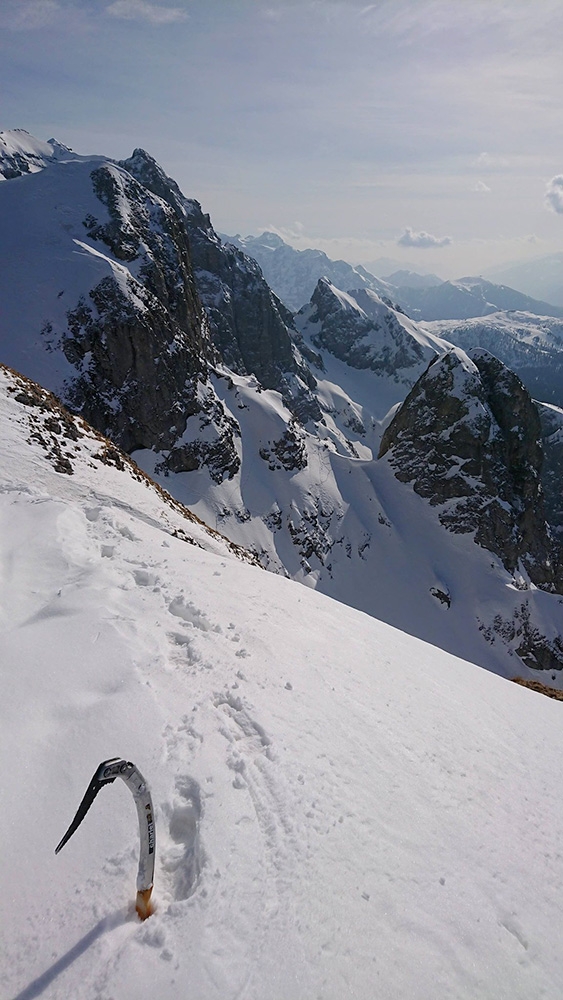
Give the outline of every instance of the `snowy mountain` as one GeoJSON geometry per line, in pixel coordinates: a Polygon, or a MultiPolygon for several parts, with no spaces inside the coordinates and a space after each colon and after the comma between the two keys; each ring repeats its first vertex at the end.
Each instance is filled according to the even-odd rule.
{"type": "Polygon", "coordinates": [[[495,312],[513,310],[531,313],[540,316],[548,316],[563,317],[563,308],[533,298],[505,285],[495,284],[480,277],[466,277],[453,281],[447,281],[437,285],[412,287],[400,286],[393,292],[394,298],[413,319],[430,321],[437,320],[458,320],[478,316],[485,316],[495,312]]]}
{"type": "Polygon", "coordinates": [[[66,146],[51,138],[46,142],[38,139],[22,129],[0,132],[0,181],[16,178],[40,171],[46,166],[60,160],[73,159],[103,160],[103,157],[81,157],[74,153],[66,146]]]}
{"type": "Polygon", "coordinates": [[[303,587],[260,569],[152,486],[126,457],[21,375],[0,370],[0,426],[4,459],[0,472],[0,628],[4,685],[0,730],[4,822],[2,859],[5,913],[1,932],[3,994],[12,997],[86,1000],[197,997],[201,1000],[303,1000],[377,996],[379,1000],[494,997],[498,1000],[559,1000],[563,865],[556,843],[563,816],[556,766],[563,753],[561,706],[303,587]],[[135,813],[120,782],[102,791],[61,855],[53,853],[100,761],[117,752],[134,761],[151,784],[156,823],[155,913],[140,924],[133,909],[138,838],[135,813]]]}
{"type": "Polygon", "coordinates": [[[223,240],[228,244],[235,246],[257,261],[269,285],[290,310],[297,311],[309,301],[319,279],[325,277],[338,287],[346,291],[362,288],[368,289],[387,297],[392,296],[393,290],[386,282],[377,278],[361,266],[356,268],[342,260],[332,260],[322,251],[315,249],[296,250],[275,233],[265,232],[258,237],[222,236],[223,240]]]}
{"type": "Polygon", "coordinates": [[[517,373],[535,398],[563,407],[563,321],[549,316],[539,317],[530,313],[516,312],[497,312],[484,318],[476,317],[464,321],[450,320],[438,321],[423,325],[432,333],[468,350],[474,347],[481,347],[494,354],[506,365],[517,373]]]}
{"type": "Polygon", "coordinates": [[[383,280],[387,280],[387,276],[398,271],[406,271],[419,277],[426,276],[430,276],[436,278],[437,283],[441,283],[442,279],[426,271],[415,263],[388,257],[380,257],[376,259],[362,262],[363,265],[367,270],[383,280]]]}
{"type": "Polygon", "coordinates": [[[443,283],[444,280],[433,274],[421,274],[404,268],[400,268],[384,278],[388,283],[397,287],[414,288],[427,288],[437,286],[443,283]]]}
{"type": "Polygon", "coordinates": [[[413,435],[418,434],[418,410],[407,399],[397,413],[397,397],[422,391],[429,360],[454,357],[475,374],[476,366],[462,353],[418,330],[415,324],[363,290],[352,296],[321,280],[312,301],[295,319],[301,332],[300,349],[314,368],[323,421],[303,426],[293,420],[275,392],[258,392],[255,381],[232,375],[216,387],[240,429],[241,468],[228,480],[213,483],[203,467],[194,475],[166,476],[155,452],[135,453],[138,462],[200,516],[257,555],[262,564],[431,642],[508,676],[546,668],[557,685],[563,660],[560,562],[552,528],[547,526],[540,499],[541,433],[538,411],[515,376],[489,356],[481,364],[495,375],[485,390],[482,375],[471,377],[460,402],[458,375],[444,378],[423,450],[434,444],[438,457],[426,463],[434,488],[430,493],[419,488],[404,455],[399,467],[380,449],[382,437],[412,412],[413,435]],[[477,422],[478,432],[458,451],[456,421],[463,423],[467,411],[477,422]],[[446,481],[446,511],[438,502],[446,481]],[[463,508],[468,516],[460,526],[456,519],[463,508]],[[485,458],[484,443],[491,439],[491,454],[485,458]],[[453,441],[454,452],[441,444],[453,441]],[[520,430],[524,444],[518,451],[520,430]]]}
{"type": "MultiPolygon", "coordinates": [[[[141,467],[203,520],[246,549],[266,568],[294,579],[451,652],[509,677],[545,669],[556,686],[563,665],[559,546],[555,537],[560,525],[553,463],[542,468],[538,455],[553,433],[542,432],[535,405],[518,390],[508,410],[503,387],[511,378],[501,364],[485,393],[481,376],[468,381],[461,409],[482,413],[495,448],[483,459],[483,439],[475,434],[459,461],[469,461],[475,505],[461,535],[429,496],[417,490],[417,475],[405,478],[392,460],[393,448],[378,458],[385,428],[413,412],[407,401],[431,364],[452,354],[452,345],[422,328],[366,287],[348,293],[323,278],[295,321],[267,286],[258,266],[235,247],[224,247],[198,203],[188,199],[145,151],[138,150],[125,162],[43,152],[44,168],[12,177],[0,189],[5,226],[0,235],[7,266],[0,274],[0,292],[8,307],[0,345],[5,362],[42,383],[134,457],[141,467]],[[507,529],[498,541],[486,531],[494,486],[521,478],[528,484],[525,498],[508,486],[501,498],[507,529]],[[522,412],[531,422],[525,449],[516,449],[512,427],[524,427],[522,412]],[[538,483],[545,472],[551,496],[543,517],[538,483]]],[[[441,399],[434,401],[435,435],[425,443],[442,457],[434,465],[436,491],[451,465],[451,499],[462,505],[470,480],[453,474],[459,463],[441,445],[462,418],[456,380],[442,379],[441,399]]],[[[38,151],[30,138],[30,157],[38,151]]]]}
{"type": "Polygon", "coordinates": [[[490,280],[504,282],[528,295],[551,302],[559,306],[563,306],[563,251],[541,256],[527,261],[501,265],[488,270],[486,275],[490,280]]]}

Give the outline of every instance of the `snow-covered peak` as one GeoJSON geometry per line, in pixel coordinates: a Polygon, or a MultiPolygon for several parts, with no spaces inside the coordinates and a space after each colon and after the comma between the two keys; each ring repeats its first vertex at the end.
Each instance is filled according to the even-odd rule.
{"type": "Polygon", "coordinates": [[[69,148],[55,139],[44,141],[35,137],[22,128],[0,132],[0,180],[9,180],[24,175],[35,173],[56,162],[77,160],[82,161],[94,160],[99,161],[105,158],[100,156],[87,156],[76,154],[69,148]]]}
{"type": "Polygon", "coordinates": [[[383,376],[412,385],[432,358],[449,350],[451,345],[420,328],[399,310],[394,309],[373,290],[364,288],[348,291],[341,290],[326,277],[319,280],[309,304],[301,309],[294,320],[302,336],[316,348],[323,348],[350,366],[360,369],[368,368],[383,376]]]}
{"type": "Polygon", "coordinates": [[[32,173],[42,169],[55,158],[55,144],[37,139],[23,129],[17,129],[0,132],[0,179],[11,179],[25,173],[32,173]]]}
{"type": "Polygon", "coordinates": [[[327,277],[323,276],[319,280],[312,297],[312,302],[325,313],[335,309],[342,311],[355,313],[363,320],[367,320],[367,315],[356,300],[352,294],[340,289],[327,277]]]}

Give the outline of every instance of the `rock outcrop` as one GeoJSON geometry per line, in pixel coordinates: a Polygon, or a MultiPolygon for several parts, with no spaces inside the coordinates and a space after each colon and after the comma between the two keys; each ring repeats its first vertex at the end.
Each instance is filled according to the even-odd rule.
{"type": "Polygon", "coordinates": [[[563,409],[542,403],[537,403],[541,424],[541,431],[544,460],[542,468],[542,484],[544,499],[544,506],[546,517],[559,544],[563,547],[563,409]]]}
{"type": "Polygon", "coordinates": [[[422,338],[413,323],[372,291],[364,289],[347,292],[338,289],[326,278],[321,278],[317,284],[309,305],[301,309],[296,320],[301,329],[309,329],[311,342],[318,348],[323,348],[353,368],[368,369],[378,374],[392,377],[396,381],[411,385],[413,367],[417,372],[442,350],[436,338],[422,338]]]}
{"type": "Polygon", "coordinates": [[[174,209],[189,239],[198,293],[207,317],[212,342],[221,360],[238,374],[254,374],[263,387],[277,389],[300,420],[317,419],[321,416],[318,406],[310,391],[315,385],[314,379],[292,339],[293,323],[292,315],[273,293],[267,284],[257,263],[235,247],[223,244],[198,202],[185,197],[176,184],[144,150],[136,149],[130,159],[120,164],[147,188],[168,202],[174,209]]]}
{"type": "Polygon", "coordinates": [[[473,351],[470,359],[461,351],[455,349],[433,362],[412,389],[383,435],[379,457],[386,455],[399,481],[411,484],[416,492],[438,508],[441,522],[452,532],[474,532],[476,542],[499,557],[508,571],[514,573],[520,564],[536,586],[561,592],[563,582],[552,536],[546,522],[541,484],[542,451],[540,421],[537,408],[519,379],[495,358],[482,350],[473,351]]]}

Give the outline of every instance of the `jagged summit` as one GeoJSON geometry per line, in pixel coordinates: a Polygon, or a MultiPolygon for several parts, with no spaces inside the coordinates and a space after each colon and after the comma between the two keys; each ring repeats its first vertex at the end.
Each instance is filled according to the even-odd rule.
{"type": "Polygon", "coordinates": [[[259,236],[236,237],[222,236],[225,241],[236,246],[255,259],[259,264],[267,281],[278,296],[290,309],[296,311],[309,301],[319,279],[325,276],[340,288],[346,291],[363,287],[371,289],[382,295],[392,296],[392,287],[362,268],[357,269],[344,260],[331,260],[323,251],[316,249],[297,250],[285,242],[278,234],[266,231],[259,236]]]}
{"type": "Polygon", "coordinates": [[[309,335],[314,346],[326,348],[336,357],[353,367],[361,369],[369,368],[374,372],[412,385],[422,370],[435,355],[449,349],[445,342],[421,330],[401,312],[391,306],[372,290],[363,288],[345,292],[335,286],[327,277],[319,280],[309,304],[299,311],[296,323],[301,332],[309,335]]]}

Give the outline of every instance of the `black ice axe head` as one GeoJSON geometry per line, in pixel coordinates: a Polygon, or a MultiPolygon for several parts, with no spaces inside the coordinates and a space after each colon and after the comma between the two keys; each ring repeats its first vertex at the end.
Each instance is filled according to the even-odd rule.
{"type": "Polygon", "coordinates": [[[112,783],[118,777],[122,778],[128,786],[134,798],[138,815],[140,835],[140,854],[137,881],[137,894],[136,909],[142,920],[151,914],[149,902],[152,891],[155,860],[155,832],[154,815],[151,796],[146,781],[133,763],[122,758],[115,757],[101,762],[91,780],[71,824],[55,850],[56,855],[62,849],[81,823],[91,806],[97,794],[104,785],[112,783]]]}

